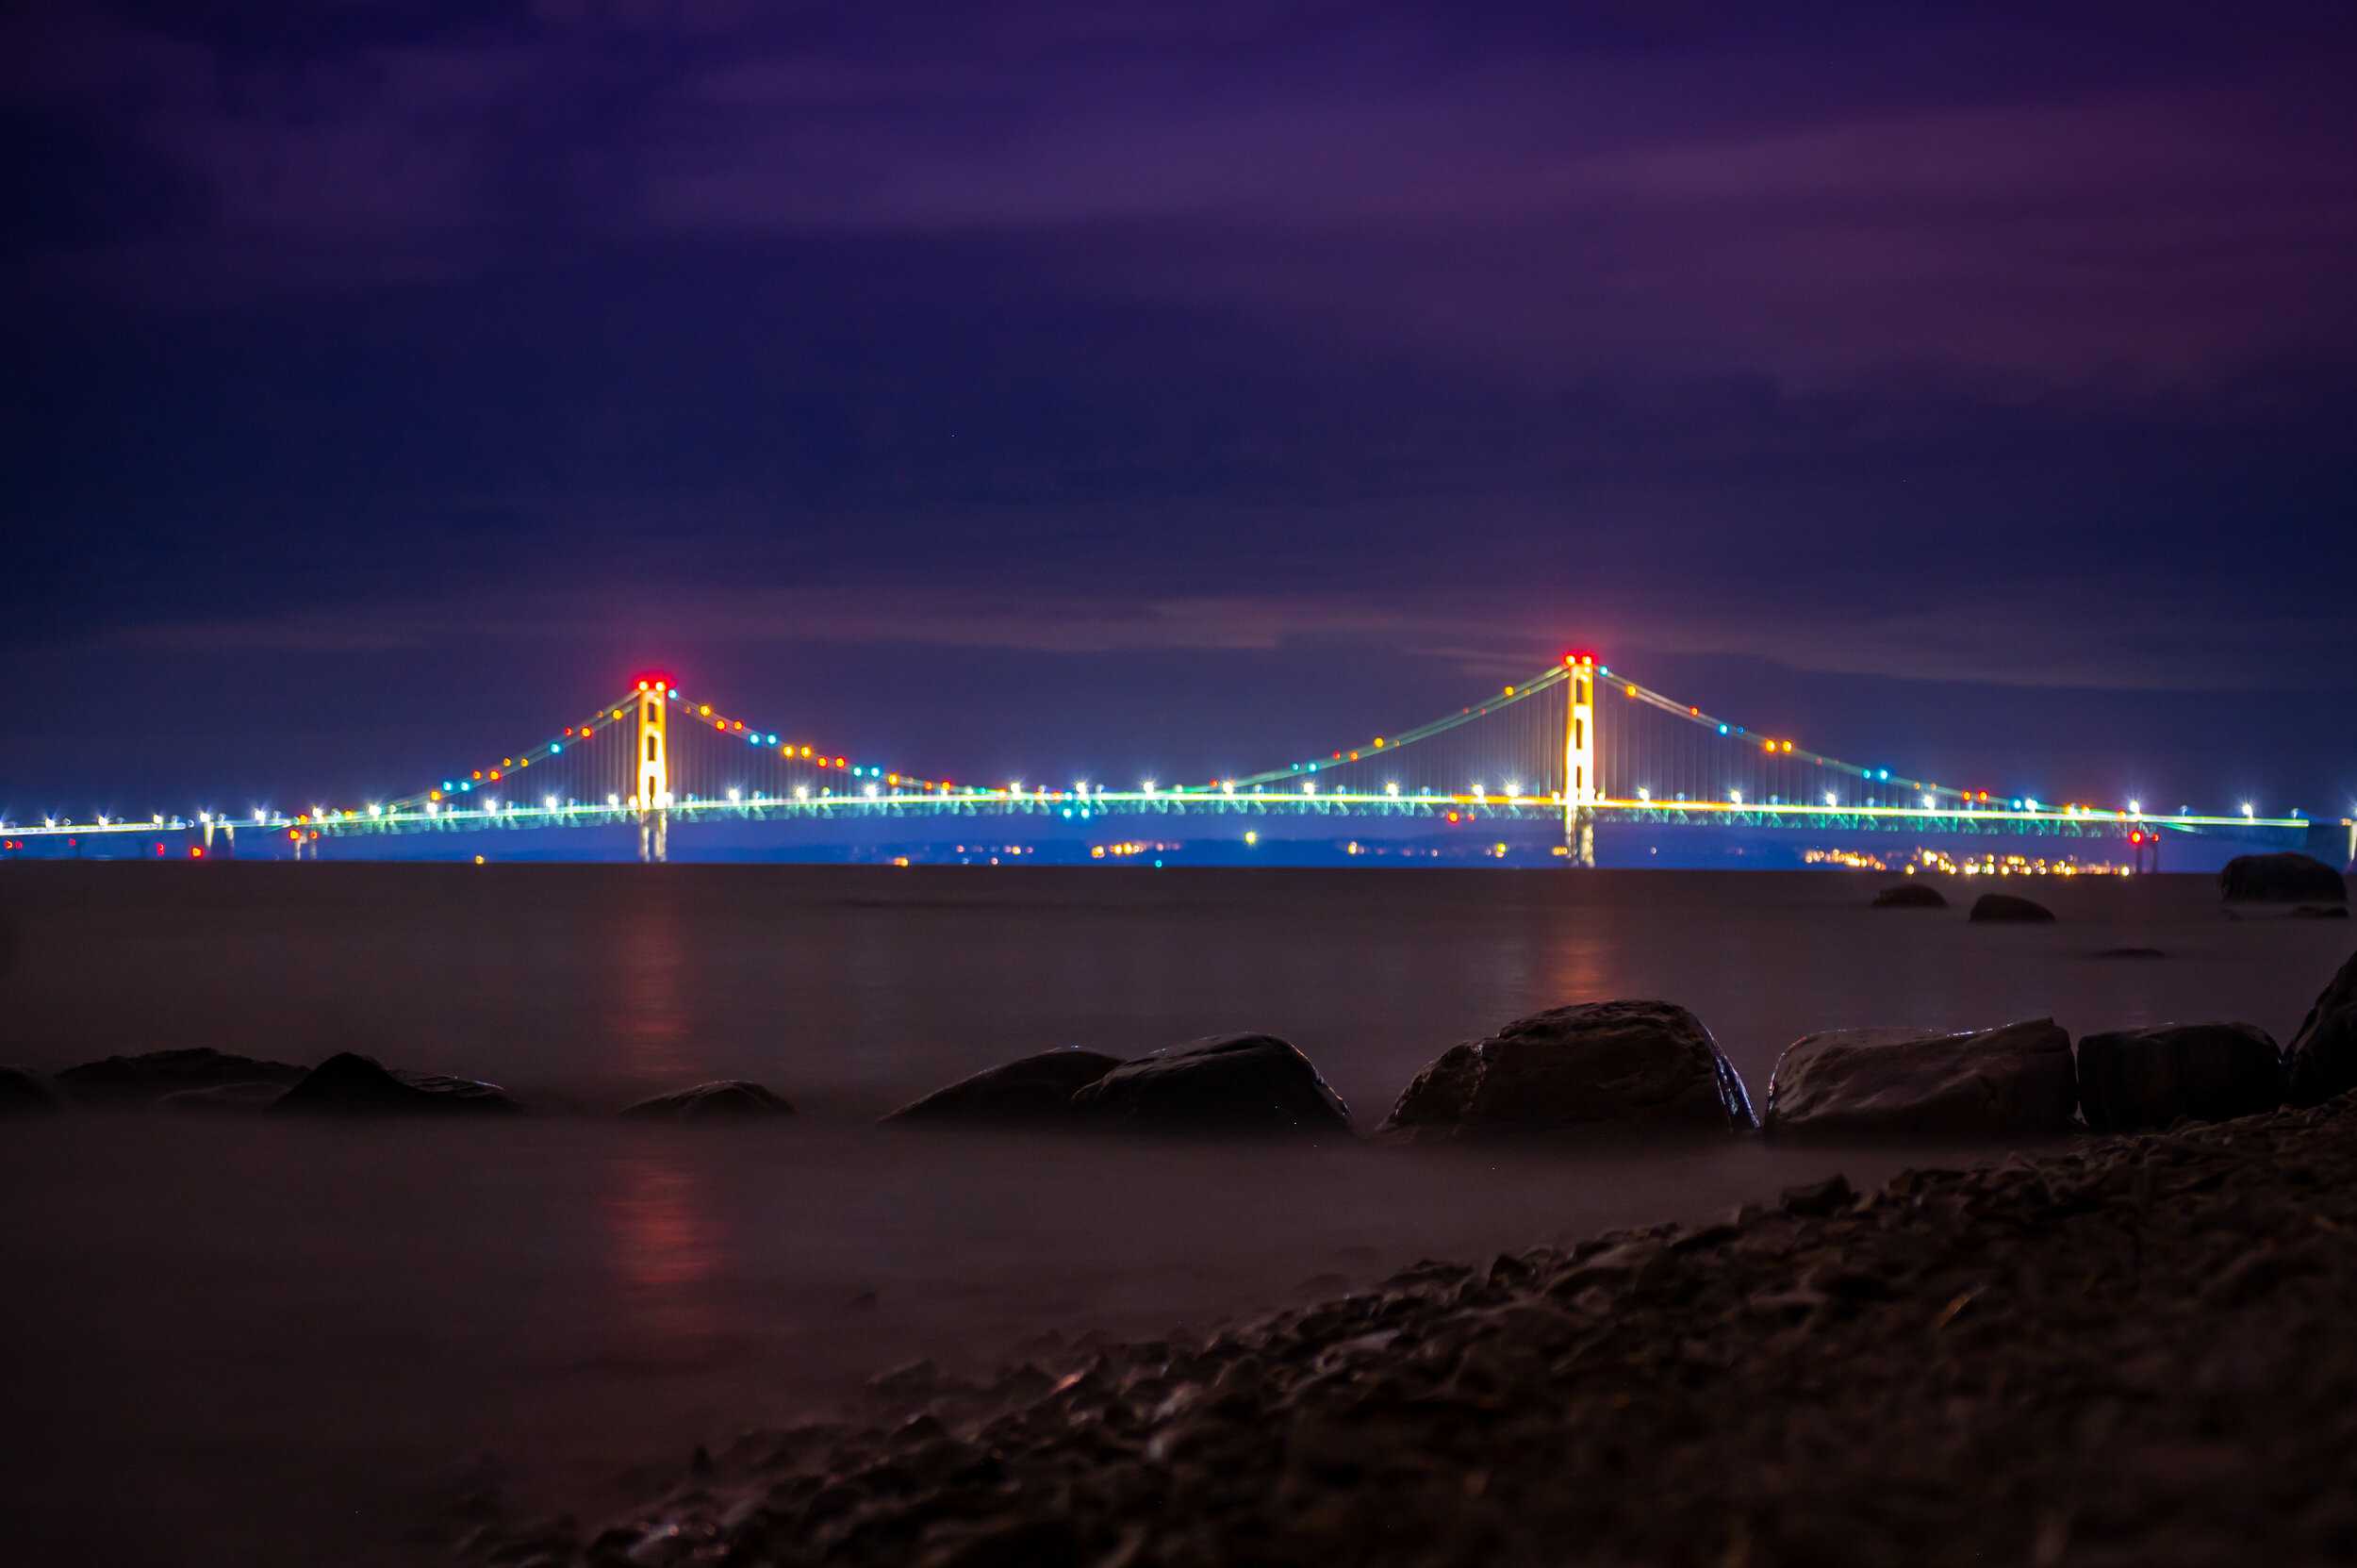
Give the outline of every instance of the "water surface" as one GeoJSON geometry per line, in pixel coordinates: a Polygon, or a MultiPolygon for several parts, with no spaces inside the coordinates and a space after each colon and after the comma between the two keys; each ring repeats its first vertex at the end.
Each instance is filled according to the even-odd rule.
{"type": "Polygon", "coordinates": [[[1613,997],[1663,997],[1695,1009],[1762,1098],[1774,1053],[1802,1032],[1848,1025],[1959,1027],[2051,1015],[2074,1032],[2177,1018],[2246,1017],[2283,1038],[2349,948],[2346,924],[2228,920],[2205,878],[2071,879],[2031,888],[2063,916],[2053,927],[1968,927],[1960,914],[1867,910],[1877,878],[1838,874],[949,867],[364,866],[0,866],[0,909],[20,933],[18,963],[0,982],[0,1058],[53,1069],[110,1051],[203,1044],[301,1062],[355,1046],[394,1064],[502,1081],[546,1113],[518,1125],[322,1127],[101,1114],[0,1130],[0,1498],[32,1560],[219,1563],[425,1560],[397,1539],[435,1496],[468,1478],[498,1475],[519,1506],[628,1494],[631,1466],[674,1471],[692,1444],[832,1409],[870,1373],[920,1356],[983,1372],[1044,1331],[1153,1335],[1366,1282],[1423,1255],[1466,1258],[1661,1218],[1697,1218],[1839,1167],[1867,1181],[1928,1152],[1768,1149],[1755,1139],[1678,1148],[1408,1152],[885,1133],[866,1121],[947,1081],[1031,1049],[1072,1045],[1132,1053],[1221,1030],[1265,1029],[1296,1041],[1369,1126],[1436,1051],[1538,1007],[1613,997]],[[764,1131],[623,1128],[604,1114],[636,1095],[721,1075],[759,1078],[803,1108],[797,1123],[764,1131]],[[2121,946],[2162,949],[2162,960],[2091,959],[2121,946]]]}

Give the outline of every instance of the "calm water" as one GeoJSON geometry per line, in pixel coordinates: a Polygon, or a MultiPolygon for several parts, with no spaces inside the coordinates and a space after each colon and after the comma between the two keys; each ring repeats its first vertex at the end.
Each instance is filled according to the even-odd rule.
{"type": "Polygon", "coordinates": [[[1762,1098],[1775,1052],[1802,1032],[1846,1025],[1958,1027],[2052,1014],[2074,1032],[2174,1018],[2242,1017],[2284,1037],[2350,946],[2344,923],[2227,920],[2206,879],[2081,880],[2033,888],[2063,916],[2052,928],[1973,928],[1949,914],[1868,911],[1879,876],[1760,873],[382,866],[0,866],[0,911],[19,932],[17,963],[0,982],[0,1058],[52,1069],[111,1051],[201,1044],[305,1063],[349,1046],[402,1065],[499,1080],[549,1114],[510,1126],[312,1128],[109,1115],[0,1130],[0,1504],[26,1560],[251,1563],[413,1560],[393,1538],[459,1477],[498,1474],[520,1506],[629,1494],[631,1466],[675,1470],[691,1444],[832,1410],[870,1373],[921,1356],[981,1372],[1045,1330],[1146,1334],[1247,1314],[1434,1255],[1469,1258],[1626,1223],[1699,1217],[1836,1168],[1875,1180],[1906,1154],[1769,1150],[1755,1140],[1644,1154],[1243,1148],[881,1132],[867,1120],[947,1081],[1029,1050],[1073,1044],[1129,1053],[1241,1027],[1281,1032],[1310,1053],[1365,1126],[1437,1050],[1537,1007],[1611,997],[1666,997],[1696,1010],[1762,1098]],[[722,1075],[759,1078],[803,1108],[799,1122],[761,1131],[623,1129],[603,1114],[641,1093],[722,1075]],[[2159,962],[2089,959],[2122,945],[2164,949],[2159,962]]]}

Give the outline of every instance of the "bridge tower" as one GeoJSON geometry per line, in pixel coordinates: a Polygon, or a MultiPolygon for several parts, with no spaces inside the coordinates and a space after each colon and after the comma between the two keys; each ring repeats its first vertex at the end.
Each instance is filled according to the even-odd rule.
{"type": "Polygon", "coordinates": [[[641,831],[641,861],[662,861],[668,858],[668,808],[671,801],[667,725],[668,676],[653,675],[638,680],[635,773],[636,784],[634,804],[637,807],[641,831]]]}
{"type": "Polygon", "coordinates": [[[1587,654],[1566,655],[1569,695],[1564,778],[1566,851],[1573,866],[1593,868],[1595,862],[1594,844],[1595,804],[1600,793],[1595,768],[1594,698],[1594,658],[1587,654]]]}

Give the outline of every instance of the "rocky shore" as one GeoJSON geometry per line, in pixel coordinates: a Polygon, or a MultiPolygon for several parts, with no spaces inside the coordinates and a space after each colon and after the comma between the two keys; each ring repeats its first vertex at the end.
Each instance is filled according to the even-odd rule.
{"type": "Polygon", "coordinates": [[[2357,1305],[2357,1104],[2346,1094],[2319,1107],[2091,1141],[2080,1149],[1972,1171],[1915,1170],[1862,1195],[1838,1179],[1700,1228],[1617,1231],[1570,1248],[1413,1267],[1373,1288],[1201,1341],[1082,1345],[1069,1364],[1020,1364],[981,1387],[914,1366],[876,1380],[874,1420],[748,1434],[715,1458],[698,1450],[673,1490],[615,1523],[506,1520],[490,1495],[461,1504],[436,1529],[463,1560],[511,1564],[1053,1565],[1686,1563],[1744,1568],[1788,1565],[2327,1562],[2357,1556],[2357,1352],[2346,1331],[2357,1305]]]}

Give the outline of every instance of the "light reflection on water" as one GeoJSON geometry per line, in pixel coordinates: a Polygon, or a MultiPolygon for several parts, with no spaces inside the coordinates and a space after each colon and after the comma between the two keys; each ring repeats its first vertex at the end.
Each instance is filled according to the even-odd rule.
{"type": "Polygon", "coordinates": [[[725,1214],[697,1171],[672,1151],[653,1145],[669,1130],[648,1128],[649,1147],[625,1148],[608,1159],[602,1206],[613,1272],[619,1284],[622,1308],[640,1326],[661,1336],[693,1336],[712,1333],[720,1327],[718,1312],[706,1286],[728,1260],[729,1245],[725,1214]]]}

